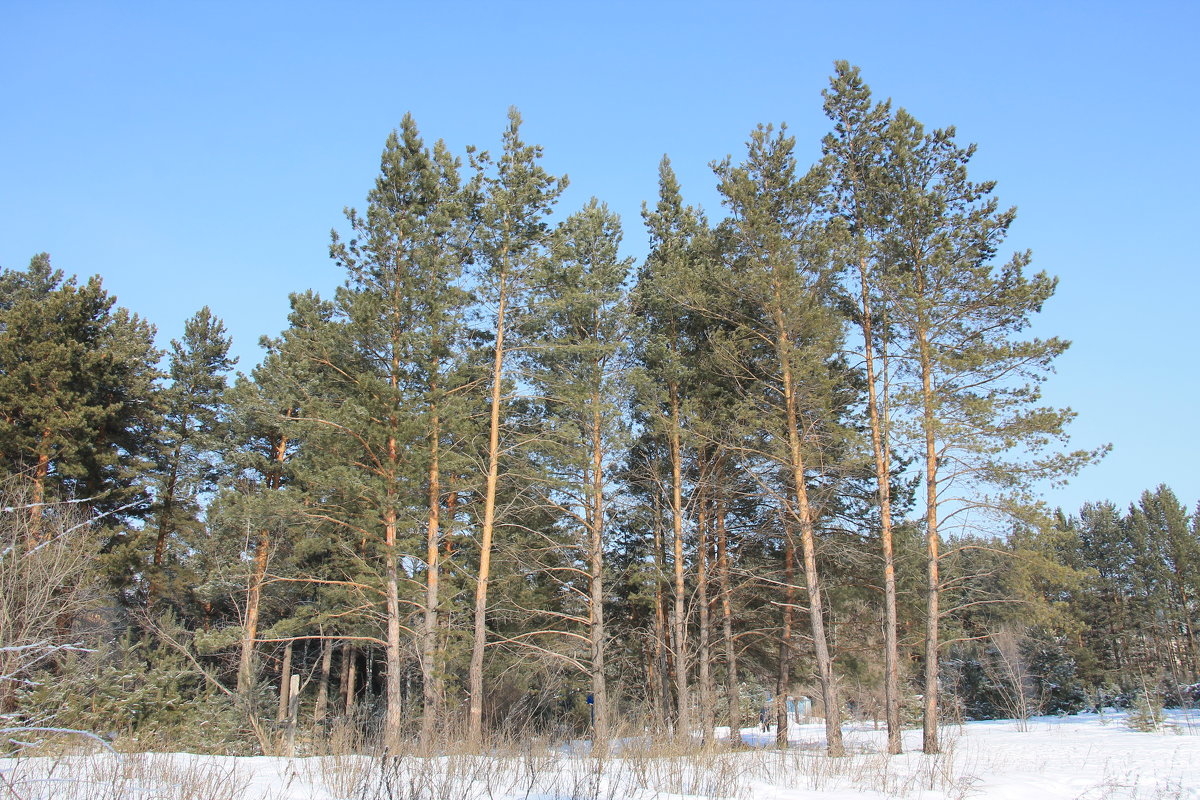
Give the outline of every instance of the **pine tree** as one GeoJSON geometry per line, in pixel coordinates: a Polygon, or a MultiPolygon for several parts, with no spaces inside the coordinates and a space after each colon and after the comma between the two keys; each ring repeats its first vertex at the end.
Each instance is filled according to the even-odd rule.
{"type": "Polygon", "coordinates": [[[384,738],[396,742],[402,721],[401,631],[405,626],[401,609],[401,558],[415,556],[415,530],[405,530],[413,506],[426,505],[426,558],[431,549],[435,558],[427,564],[426,608],[422,652],[423,669],[430,694],[424,731],[427,742],[437,710],[432,644],[436,632],[439,481],[439,448],[442,439],[441,406],[446,388],[445,366],[462,334],[454,323],[464,295],[455,283],[464,257],[459,222],[463,216],[457,162],[441,144],[427,150],[410,115],[405,115],[400,130],[389,136],[381,161],[381,173],[369,195],[366,217],[347,211],[354,237],[344,243],[335,232],[330,254],[348,273],[347,285],[338,292],[336,307],[341,326],[335,337],[344,337],[350,362],[325,363],[327,387],[333,401],[322,406],[315,416],[355,451],[356,493],[367,504],[353,525],[381,527],[384,568],[387,713],[384,738]],[[423,494],[419,489],[422,473],[430,485],[423,494]]]}
{"type": "Polygon", "coordinates": [[[1131,615],[1132,585],[1135,553],[1120,512],[1112,502],[1086,503],[1080,510],[1078,518],[1063,519],[1059,525],[1071,538],[1067,561],[1079,569],[1090,570],[1093,575],[1086,591],[1073,601],[1089,630],[1088,640],[1096,655],[1098,670],[1094,676],[1096,684],[1119,683],[1126,672],[1132,673],[1130,640],[1135,637],[1137,625],[1131,615]]]}
{"type": "Polygon", "coordinates": [[[887,189],[881,178],[890,113],[888,103],[872,105],[870,91],[862,81],[858,69],[839,61],[829,89],[824,92],[826,116],[834,123],[834,131],[824,138],[823,148],[831,179],[831,194],[834,207],[846,226],[847,240],[845,258],[857,276],[857,320],[863,336],[863,353],[867,392],[867,408],[874,460],[883,564],[885,654],[884,681],[885,714],[888,731],[888,753],[896,754],[902,751],[899,699],[899,660],[897,622],[895,564],[892,530],[891,475],[888,394],[879,388],[888,384],[889,359],[887,331],[876,328],[886,316],[887,293],[881,290],[888,277],[881,269],[879,247],[887,219],[883,196],[887,189]]]}
{"type": "Polygon", "coordinates": [[[226,376],[238,359],[227,356],[231,341],[225,333],[224,324],[206,306],[185,323],[183,339],[171,341],[167,378],[172,383],[160,393],[162,412],[162,430],[155,460],[158,480],[155,490],[154,520],[156,536],[149,572],[147,606],[152,606],[167,579],[167,548],[171,537],[181,536],[183,550],[198,531],[202,495],[214,491],[220,471],[218,452],[224,444],[227,412],[226,376]]]}
{"type": "Polygon", "coordinates": [[[1200,586],[1195,566],[1200,562],[1200,542],[1189,525],[1189,513],[1170,488],[1161,484],[1153,491],[1144,491],[1137,504],[1130,508],[1127,525],[1134,551],[1134,574],[1140,577],[1146,608],[1142,629],[1155,631],[1159,653],[1156,661],[1167,666],[1176,687],[1195,682],[1200,677],[1195,620],[1200,586]]]}
{"type": "MultiPolygon", "coordinates": [[[[722,313],[728,315],[738,299],[752,312],[736,320],[746,348],[744,374],[756,376],[747,383],[767,409],[767,438],[771,461],[782,474],[786,488],[780,494],[789,553],[794,529],[798,531],[817,669],[824,702],[827,749],[831,755],[843,755],[840,722],[840,704],[825,625],[822,586],[817,564],[815,524],[821,513],[809,493],[810,469],[823,466],[839,433],[833,406],[833,372],[829,369],[840,346],[840,327],[827,306],[833,278],[819,197],[826,177],[818,168],[798,177],[792,136],[762,125],[751,133],[746,160],[736,167],[728,160],[716,166],[720,190],[732,215],[725,225],[731,248],[727,298],[722,313]]],[[[785,634],[780,675],[786,675],[788,638],[785,634]]]]}
{"type": "Polygon", "coordinates": [[[496,503],[501,455],[501,427],[507,398],[505,393],[508,313],[511,306],[520,309],[531,264],[542,254],[548,233],[545,219],[567,182],[551,177],[538,163],[542,149],[524,143],[520,137],[521,117],[514,107],[510,112],[501,155],[495,163],[486,152],[474,158],[482,195],[476,234],[477,266],[476,277],[483,300],[491,311],[492,370],[490,377],[489,421],[484,490],[469,677],[468,744],[477,747],[482,739],[483,701],[483,663],[487,637],[488,590],[493,543],[496,525],[496,503]]]}
{"type": "Polygon", "coordinates": [[[306,318],[325,325],[333,310],[326,304],[309,304],[294,296],[290,330],[277,340],[263,339],[267,351],[261,363],[254,369],[249,380],[241,377],[230,392],[232,426],[227,457],[238,473],[232,487],[215,503],[210,514],[215,532],[227,527],[231,535],[244,542],[250,572],[245,576],[245,599],[242,612],[237,691],[248,697],[255,686],[254,652],[259,633],[265,579],[272,553],[281,550],[280,538],[297,515],[293,504],[303,500],[285,497],[281,491],[291,482],[290,460],[296,455],[298,430],[293,420],[300,415],[306,363],[296,346],[295,333],[304,328],[306,318]]]}
{"type": "Polygon", "coordinates": [[[947,520],[938,514],[950,502],[949,517],[973,509],[1002,511],[1025,499],[1030,484],[1071,474],[1101,452],[1061,454],[1048,446],[1064,437],[1071,410],[1038,407],[1039,385],[1068,343],[1058,338],[1022,340],[1018,337],[1054,290],[1056,281],[1044,273],[1026,277],[1030,254],[1018,253],[1001,266],[993,260],[1015,217],[1015,209],[1002,210],[991,194],[995,184],[970,182],[966,169],[975,148],[958,146],[953,128],[928,132],[904,110],[897,111],[888,135],[889,226],[883,249],[896,278],[894,300],[889,306],[889,318],[903,331],[907,380],[902,399],[912,411],[924,466],[927,582],[923,750],[938,753],[939,575],[941,529],[947,520]]]}
{"type": "Polygon", "coordinates": [[[584,594],[587,612],[596,753],[608,745],[610,711],[606,685],[605,570],[605,552],[613,517],[611,504],[613,466],[625,436],[627,337],[630,325],[624,287],[633,260],[620,258],[617,251],[621,236],[619,219],[593,198],[584,209],[568,218],[552,235],[549,256],[537,266],[525,334],[531,339],[529,380],[542,398],[540,418],[544,432],[538,447],[554,482],[547,488],[547,500],[564,514],[566,526],[578,530],[580,559],[586,566],[588,585],[584,594]]]}
{"type": "MultiPolygon", "coordinates": [[[[459,164],[439,141],[431,151],[424,146],[412,117],[406,114],[399,132],[390,136],[382,160],[381,174],[368,198],[369,206],[365,219],[349,213],[356,238],[345,244],[335,239],[333,255],[347,269],[358,293],[342,293],[343,304],[352,298],[354,305],[344,310],[354,328],[386,327],[391,361],[386,365],[392,393],[410,419],[409,441],[401,442],[398,434],[389,434],[388,460],[395,449],[407,450],[413,475],[425,474],[425,597],[420,649],[424,694],[422,741],[428,747],[442,704],[437,656],[442,486],[442,461],[449,455],[452,469],[462,469],[443,448],[448,436],[461,429],[464,415],[459,398],[463,388],[461,361],[466,330],[462,318],[469,296],[459,284],[467,254],[464,224],[468,209],[459,178],[459,164]]],[[[398,667],[399,650],[389,657],[389,668],[398,667]]],[[[395,561],[389,561],[389,583],[394,579],[395,561]]],[[[399,690],[398,674],[394,685],[389,680],[389,692],[399,690]]]]}
{"type": "Polygon", "coordinates": [[[28,479],[33,513],[30,535],[39,539],[43,502],[73,496],[105,511],[128,508],[138,497],[137,485],[157,424],[154,381],[160,376],[155,366],[159,353],[153,346],[153,327],[114,303],[96,276],[81,284],[52,269],[47,255],[34,256],[26,272],[0,271],[0,462],[7,473],[28,479]]]}
{"type": "MultiPolygon", "coordinates": [[[[671,558],[673,578],[673,600],[670,616],[670,634],[676,698],[676,736],[690,736],[691,726],[687,600],[685,548],[685,435],[689,388],[696,380],[689,352],[694,349],[698,316],[688,298],[694,294],[704,261],[707,224],[698,209],[684,205],[677,178],[666,155],[659,165],[659,198],[653,211],[643,206],[643,218],[650,237],[650,253],[640,270],[633,298],[635,313],[640,322],[635,353],[645,375],[637,399],[650,435],[664,440],[669,484],[664,494],[671,523],[671,558]]],[[[658,471],[656,463],[645,465],[658,471]]]]}

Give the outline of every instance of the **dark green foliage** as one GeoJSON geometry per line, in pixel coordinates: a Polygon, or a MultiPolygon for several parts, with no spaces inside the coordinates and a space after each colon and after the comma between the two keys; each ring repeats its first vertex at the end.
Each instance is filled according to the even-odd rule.
{"type": "Polygon", "coordinates": [[[221,454],[227,449],[228,407],[226,396],[226,377],[237,361],[227,356],[231,342],[222,324],[206,306],[185,323],[183,339],[171,341],[167,375],[170,385],[159,393],[163,425],[154,457],[155,503],[151,511],[153,536],[148,563],[144,569],[151,598],[169,583],[177,584],[169,593],[178,602],[190,601],[211,605],[211,599],[188,598],[188,587],[195,586],[204,570],[204,564],[199,573],[184,568],[185,554],[201,548],[206,537],[201,520],[202,507],[215,490],[226,465],[221,454]]]}
{"type": "Polygon", "coordinates": [[[1148,690],[1158,692],[1170,702],[1184,693],[1178,688],[1193,684],[1200,675],[1196,635],[1200,607],[1197,603],[1197,567],[1200,563],[1200,537],[1197,523],[1167,486],[1142,493],[1141,500],[1124,515],[1111,503],[1086,504],[1076,517],[1059,517],[1058,526],[1062,539],[1062,557],[1078,569],[1088,571],[1090,579],[1068,598],[1084,629],[1089,681],[1096,686],[1116,685],[1124,695],[1148,690]]]}
{"type": "MultiPolygon", "coordinates": [[[[118,737],[123,747],[221,754],[245,754],[257,750],[251,733],[244,725],[244,717],[231,699],[211,686],[184,655],[151,637],[140,637],[128,632],[117,639],[104,641],[94,652],[69,654],[52,670],[35,674],[32,687],[21,695],[19,709],[24,719],[33,724],[51,720],[54,726],[94,732],[107,737],[118,737]]],[[[174,623],[168,623],[172,635],[186,640],[186,634],[174,623]]]]}
{"type": "Polygon", "coordinates": [[[1001,637],[973,646],[960,647],[942,666],[942,681],[955,706],[965,719],[1025,718],[1034,715],[1078,713],[1088,707],[1087,693],[1077,674],[1075,660],[1059,640],[1043,631],[1018,634],[1011,646],[1001,637]]]}
{"type": "Polygon", "coordinates": [[[1024,655],[1029,661],[1029,667],[1033,682],[1033,693],[1039,700],[1039,710],[1044,714],[1074,714],[1087,708],[1087,696],[1079,675],[1076,661],[1062,641],[1046,637],[1033,637],[1024,646],[1024,655]]]}
{"type": "Polygon", "coordinates": [[[139,496],[135,481],[144,466],[159,425],[153,393],[159,353],[153,346],[153,327],[116,304],[95,276],[82,284],[51,269],[48,255],[34,256],[26,272],[0,271],[0,464],[8,475],[24,475],[44,497],[94,498],[94,506],[107,510],[125,507],[139,496]]]}

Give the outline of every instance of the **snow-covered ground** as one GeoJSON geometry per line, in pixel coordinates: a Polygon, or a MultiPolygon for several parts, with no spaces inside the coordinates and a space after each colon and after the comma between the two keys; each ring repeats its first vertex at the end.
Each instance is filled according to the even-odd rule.
{"type": "Polygon", "coordinates": [[[1200,798],[1200,715],[1168,711],[1162,731],[1131,731],[1123,713],[973,723],[943,729],[944,754],[931,757],[919,753],[920,731],[907,732],[903,756],[882,756],[883,732],[849,725],[846,729],[849,756],[832,760],[821,754],[821,724],[792,726],[792,746],[786,752],[767,747],[774,737],[750,727],[743,733],[748,742],[763,745],[762,749],[679,754],[665,744],[627,740],[612,757],[597,760],[579,752],[557,751],[531,746],[485,756],[452,755],[435,758],[383,759],[348,755],[289,759],[268,757],[242,758],[171,754],[103,755],[62,758],[0,759],[0,799],[30,800],[460,800],[691,800],[698,797],[791,800],[901,797],[929,799],[973,797],[1020,800],[1101,800],[1121,798],[1200,798]]]}

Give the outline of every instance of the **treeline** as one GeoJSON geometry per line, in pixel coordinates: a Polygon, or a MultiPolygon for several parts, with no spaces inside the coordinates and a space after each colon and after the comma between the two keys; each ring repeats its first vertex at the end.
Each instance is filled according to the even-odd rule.
{"type": "Polygon", "coordinates": [[[44,598],[72,598],[48,629],[7,625],[2,710],[28,725],[55,711],[56,724],[144,737],[172,735],[209,749],[270,748],[275,724],[341,725],[432,748],[461,737],[471,748],[514,728],[589,734],[600,748],[621,724],[711,740],[715,726],[787,719],[786,697],[811,696],[825,721],[829,753],[842,752],[840,723],[850,714],[886,720],[893,753],[904,725],[923,719],[925,751],[936,752],[939,719],[1077,708],[1104,698],[1181,689],[1196,680],[1196,520],[1162,487],[1124,517],[1112,506],[1086,506],[1078,519],[1042,515],[1032,493],[1103,454],[1060,450],[1070,411],[1041,406],[1038,388],[1067,342],[1023,337],[1056,281],[1027,271],[1029,253],[999,257],[1013,214],[966,172],[974,149],[873,98],[854,67],[840,63],[823,100],[831,128],[812,167],[802,168],[787,128],[756,127],[743,157],[713,164],[726,215],[714,222],[684,200],[668,159],[662,159],[659,197],[642,212],[650,253],[641,264],[620,255],[621,221],[597,199],[560,219],[556,205],[567,179],[547,174],[513,111],[497,152],[427,147],[410,116],[389,138],[364,212],[350,210],[329,251],[346,280],[332,297],[293,294],[288,329],[264,343],[262,363],[230,384],[229,336],[207,308],[191,318],[160,364],[150,325],[115,305],[95,278],[80,286],[37,257],[26,271],[0,274],[0,460],[9,476],[9,547],[0,560],[17,587],[45,585],[28,566],[83,530],[96,555],[71,583],[44,598]],[[95,522],[71,522],[83,507],[95,522]]]}

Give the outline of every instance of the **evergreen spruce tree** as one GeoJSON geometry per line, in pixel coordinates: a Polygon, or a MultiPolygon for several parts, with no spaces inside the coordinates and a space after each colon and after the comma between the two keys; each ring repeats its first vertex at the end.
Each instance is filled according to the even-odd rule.
{"type": "Polygon", "coordinates": [[[1161,484],[1153,491],[1144,491],[1137,504],[1130,508],[1127,525],[1134,555],[1133,568],[1142,588],[1144,609],[1142,631],[1153,631],[1157,652],[1155,662],[1166,666],[1172,682],[1171,692],[1200,679],[1195,622],[1200,585],[1196,567],[1200,562],[1200,543],[1189,524],[1189,513],[1170,488],[1161,484]]]}
{"type": "Polygon", "coordinates": [[[1079,516],[1061,520],[1059,526],[1070,538],[1065,560],[1077,569],[1091,571],[1092,577],[1086,588],[1074,601],[1076,611],[1082,618],[1089,632],[1087,638],[1097,663],[1096,671],[1092,676],[1094,685],[1098,687],[1123,684],[1122,675],[1133,674],[1130,643],[1135,639],[1138,625],[1132,617],[1134,563],[1135,553],[1120,511],[1112,502],[1086,503],[1079,511],[1079,516]]]}

